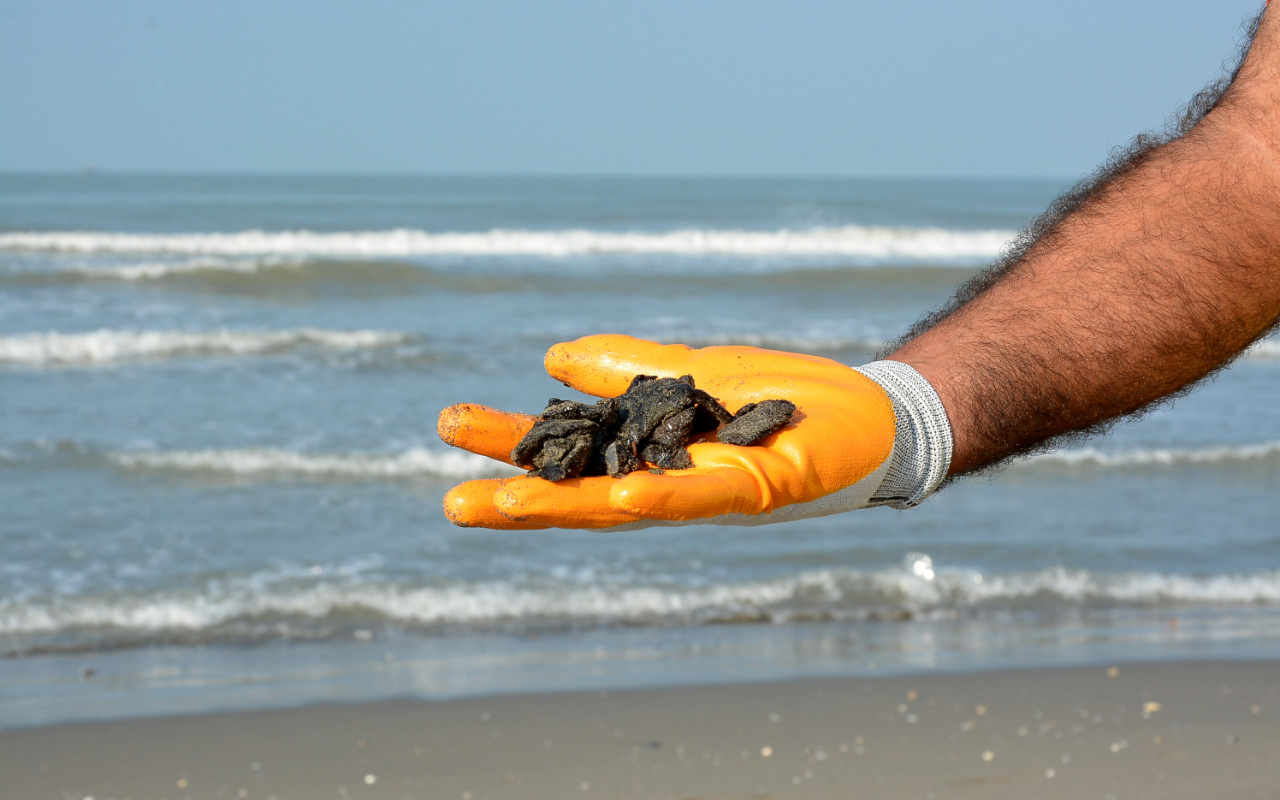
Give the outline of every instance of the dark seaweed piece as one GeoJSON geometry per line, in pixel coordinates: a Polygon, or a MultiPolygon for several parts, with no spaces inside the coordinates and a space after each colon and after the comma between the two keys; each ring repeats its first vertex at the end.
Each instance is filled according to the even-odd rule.
{"type": "Polygon", "coordinates": [[[773,399],[745,405],[734,415],[733,420],[722,427],[717,434],[717,440],[722,443],[744,446],[751,445],[785,426],[790,420],[796,409],[794,404],[787,400],[773,399]]]}

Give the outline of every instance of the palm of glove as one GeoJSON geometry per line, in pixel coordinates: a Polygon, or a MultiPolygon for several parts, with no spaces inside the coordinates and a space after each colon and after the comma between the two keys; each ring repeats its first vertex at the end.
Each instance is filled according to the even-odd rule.
{"type": "MultiPolygon", "coordinates": [[[[623,393],[637,373],[669,377],[692,374],[698,385],[731,409],[770,398],[788,399],[799,407],[791,424],[749,448],[702,440],[688,446],[694,467],[658,475],[640,471],[619,479],[607,477],[576,478],[555,483],[531,476],[473,481],[455,487],[444,499],[445,514],[457,525],[510,529],[554,527],[597,528],[697,522],[758,523],[831,513],[856,505],[824,503],[824,499],[866,485],[864,504],[892,452],[895,432],[893,405],[877,384],[850,368],[829,359],[746,347],[689,348],[683,345],[663,345],[620,335],[602,335],[558,345],[549,351],[544,362],[549,375],[591,396],[612,397],[623,393]]],[[[535,418],[463,403],[443,410],[438,421],[441,438],[448,443],[510,464],[511,449],[530,428],[535,418]]]]}

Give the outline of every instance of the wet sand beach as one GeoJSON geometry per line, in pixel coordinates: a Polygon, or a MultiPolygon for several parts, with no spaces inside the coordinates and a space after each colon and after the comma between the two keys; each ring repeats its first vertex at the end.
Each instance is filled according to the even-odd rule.
{"type": "Polygon", "coordinates": [[[907,798],[1280,798],[1280,664],[1273,662],[1190,662],[824,680],[606,692],[504,696],[433,702],[414,700],[64,725],[0,731],[0,794],[7,798],[170,798],[459,798],[907,798]]]}

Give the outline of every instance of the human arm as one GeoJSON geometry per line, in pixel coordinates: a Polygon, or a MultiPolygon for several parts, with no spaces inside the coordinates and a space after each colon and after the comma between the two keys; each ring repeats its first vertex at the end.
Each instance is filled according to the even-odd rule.
{"type": "Polygon", "coordinates": [[[962,288],[948,308],[922,322],[887,357],[913,366],[932,383],[946,407],[955,440],[950,475],[974,471],[1080,431],[1088,432],[1178,392],[1224,365],[1272,327],[1280,314],[1280,14],[1265,13],[1247,54],[1229,85],[1209,90],[1189,110],[1189,116],[1167,140],[1139,139],[1131,150],[1055,205],[996,268],[962,288]]]}
{"type": "MultiPolygon", "coordinates": [[[[637,472],[622,479],[584,478],[553,484],[534,477],[472,482],[456,488],[445,498],[446,513],[458,524],[494,527],[595,527],[711,521],[740,523],[783,520],[881,504],[910,507],[936,488],[939,462],[955,476],[1018,455],[1072,431],[1089,430],[1176,392],[1222,365],[1268,329],[1280,311],[1280,167],[1276,159],[1280,102],[1277,23],[1268,20],[1227,91],[1203,94],[1187,123],[1166,140],[1144,139],[1095,178],[1057,203],[996,268],[963,288],[952,305],[918,325],[889,358],[910,372],[905,393],[878,367],[857,372],[824,359],[743,348],[710,348],[700,351],[615,337],[595,337],[551,349],[546,364],[552,376],[597,397],[620,393],[635,373],[676,377],[688,373],[729,407],[773,396],[794,400],[802,412],[792,426],[758,448],[734,448],[703,441],[690,447],[696,469],[659,475],[637,472]],[[822,379],[810,382],[809,368],[821,362],[822,379]]],[[[439,428],[444,441],[503,461],[533,419],[460,405],[442,413],[439,428]]]]}

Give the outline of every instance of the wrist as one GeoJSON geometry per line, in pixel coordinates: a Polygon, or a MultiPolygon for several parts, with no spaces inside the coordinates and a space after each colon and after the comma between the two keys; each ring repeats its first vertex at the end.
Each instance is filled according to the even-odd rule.
{"type": "Polygon", "coordinates": [[[896,426],[894,447],[884,479],[871,498],[870,505],[887,505],[900,509],[912,508],[920,503],[940,486],[949,473],[953,450],[953,436],[946,410],[938,393],[924,376],[909,364],[890,360],[873,362],[858,368],[858,372],[874,382],[884,390],[893,404],[896,426]]]}
{"type": "Polygon", "coordinates": [[[947,477],[955,477],[977,467],[974,438],[964,422],[974,419],[973,413],[965,410],[969,393],[964,389],[963,381],[949,361],[930,357],[928,353],[914,352],[919,339],[909,343],[900,350],[888,355],[888,359],[909,365],[923,376],[937,394],[946,412],[952,436],[952,453],[947,477]]]}

